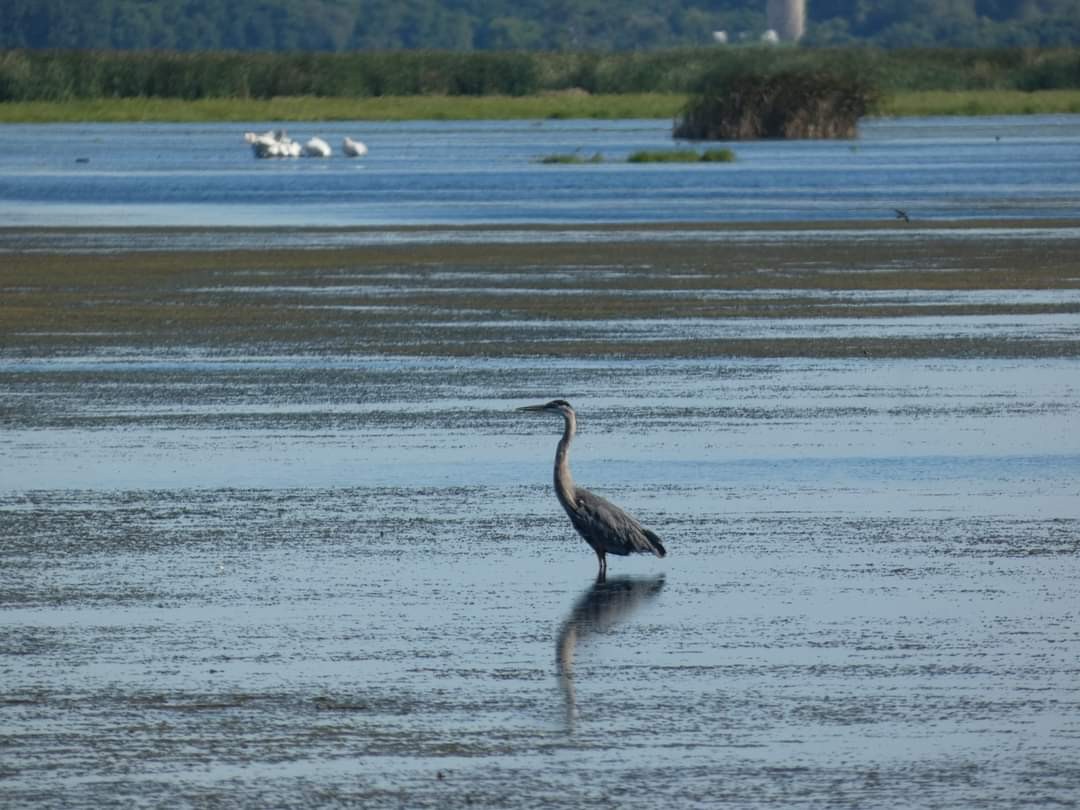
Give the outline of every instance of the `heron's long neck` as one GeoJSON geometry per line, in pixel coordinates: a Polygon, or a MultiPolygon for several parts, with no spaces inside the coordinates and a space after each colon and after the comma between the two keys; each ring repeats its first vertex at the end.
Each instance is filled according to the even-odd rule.
{"type": "Polygon", "coordinates": [[[557,496],[565,509],[575,505],[574,484],[569,466],[568,455],[569,447],[576,430],[576,419],[572,413],[564,415],[565,420],[564,433],[558,445],[555,458],[554,481],[557,496]]]}

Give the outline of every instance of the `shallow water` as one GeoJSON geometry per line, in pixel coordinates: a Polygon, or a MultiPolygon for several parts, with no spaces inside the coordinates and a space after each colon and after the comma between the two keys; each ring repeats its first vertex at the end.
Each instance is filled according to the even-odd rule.
{"type": "Polygon", "coordinates": [[[177,272],[151,274],[136,257],[126,278],[115,256],[80,276],[41,259],[5,297],[50,288],[69,313],[55,325],[5,328],[0,365],[0,804],[23,807],[229,806],[515,807],[947,807],[1075,804],[1080,791],[1080,508],[1080,318],[1067,263],[1055,281],[1024,289],[978,288],[992,267],[1023,268],[1031,253],[1014,244],[971,255],[967,238],[953,262],[981,267],[957,289],[864,289],[846,256],[810,245],[797,260],[819,270],[788,288],[769,286],[776,256],[748,248],[767,273],[735,290],[724,268],[629,264],[620,249],[598,247],[563,264],[539,241],[500,261],[335,254],[321,267],[215,270],[213,254],[180,254],[177,272]],[[577,480],[631,509],[665,539],[667,558],[613,558],[607,585],[594,584],[595,559],[564,518],[549,485],[558,424],[513,409],[557,396],[573,400],[582,418],[572,457],[577,480]],[[241,304],[265,307],[273,338],[230,331],[241,304]],[[708,348],[727,338],[780,346],[761,357],[708,348]],[[710,315],[670,308],[678,294],[710,315]],[[349,344],[326,325],[342,314],[349,344]],[[760,314],[707,310],[717,301],[760,314]],[[542,310],[509,307],[542,299],[542,310]],[[93,272],[114,273],[100,289],[93,272]],[[570,339],[574,352],[548,353],[570,339]]]}
{"type": "Polygon", "coordinates": [[[0,125],[6,148],[0,152],[0,220],[7,226],[255,226],[271,228],[517,223],[552,224],[891,220],[897,207],[907,210],[915,222],[967,219],[1075,217],[1080,190],[1080,115],[874,120],[864,122],[855,141],[764,141],[733,144],[739,160],[732,164],[670,165],[626,164],[630,152],[673,148],[670,121],[348,122],[289,126],[292,136],[301,141],[317,133],[336,147],[345,135],[362,138],[371,149],[364,159],[255,160],[242,138],[244,130],[267,130],[273,123],[0,125]],[[604,154],[604,164],[542,165],[536,162],[547,154],[604,154]]]}
{"type": "Polygon", "coordinates": [[[1023,803],[1074,805],[1080,792],[1079,666],[1080,318],[1076,267],[1077,117],[872,122],[857,143],[746,143],[735,166],[537,166],[539,154],[580,149],[610,155],[671,145],[659,122],[340,125],[373,147],[367,160],[254,162],[232,126],[4,127],[0,199],[6,225],[0,279],[0,804],[33,807],[224,806],[523,807],[1016,806],[1023,803]],[[609,583],[593,584],[595,561],[561,514],[548,483],[558,425],[512,409],[556,396],[571,398],[582,416],[573,461],[578,480],[632,509],[665,539],[668,558],[612,559],[609,583]],[[233,229],[108,230],[141,224],[237,226],[233,229]],[[910,227],[892,221],[894,205],[912,211],[910,227]]]}

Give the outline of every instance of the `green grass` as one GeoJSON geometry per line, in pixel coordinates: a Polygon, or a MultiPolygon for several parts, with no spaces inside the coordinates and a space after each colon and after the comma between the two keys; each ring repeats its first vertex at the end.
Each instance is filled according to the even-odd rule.
{"type": "Polygon", "coordinates": [[[734,151],[728,148],[714,148],[705,150],[701,157],[701,162],[733,162],[737,159],[734,151]]]}
{"type": "Polygon", "coordinates": [[[1080,90],[1046,90],[1031,92],[1015,90],[971,90],[967,91],[933,91],[899,92],[885,99],[878,113],[882,116],[906,117],[936,115],[1014,115],[1080,113],[1080,90]]]}
{"type": "Polygon", "coordinates": [[[246,99],[207,99],[191,101],[152,98],[81,100],[65,102],[0,102],[0,123],[114,122],[198,122],[395,120],[473,120],[673,118],[687,98],[680,94],[575,95],[554,93],[526,97],[488,96],[409,96],[362,98],[285,97],[266,100],[246,99]]]}
{"type": "MultiPolygon", "coordinates": [[[[285,97],[266,100],[244,99],[208,99],[192,101],[150,98],[80,100],[64,102],[0,102],[0,123],[133,122],[203,122],[338,121],[572,119],[672,119],[687,101],[686,95],[657,93],[599,95],[554,93],[523,97],[488,96],[476,97],[442,96],[413,96],[358,98],[285,97]]],[[[1080,113],[1080,90],[1049,90],[1033,92],[993,90],[989,91],[933,91],[899,92],[885,99],[878,116],[981,115],[1080,113]]]]}
{"type": "Polygon", "coordinates": [[[581,164],[590,163],[594,164],[604,162],[604,156],[598,152],[587,158],[579,153],[558,153],[545,156],[539,159],[538,162],[544,164],[581,164]]]}
{"type": "Polygon", "coordinates": [[[699,152],[693,149],[673,150],[643,150],[632,153],[628,158],[628,162],[635,163],[668,163],[672,162],[685,163],[712,162],[734,162],[735,154],[732,150],[725,148],[714,148],[699,152]]]}

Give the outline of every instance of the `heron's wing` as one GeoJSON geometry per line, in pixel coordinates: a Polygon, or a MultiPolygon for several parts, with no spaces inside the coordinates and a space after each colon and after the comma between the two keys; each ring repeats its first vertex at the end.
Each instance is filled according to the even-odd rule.
{"type": "Polygon", "coordinates": [[[655,533],[643,528],[635,518],[607,500],[578,487],[575,491],[576,508],[570,518],[575,526],[591,545],[607,553],[622,555],[633,553],[649,553],[663,557],[666,552],[659,538],[655,533]]]}

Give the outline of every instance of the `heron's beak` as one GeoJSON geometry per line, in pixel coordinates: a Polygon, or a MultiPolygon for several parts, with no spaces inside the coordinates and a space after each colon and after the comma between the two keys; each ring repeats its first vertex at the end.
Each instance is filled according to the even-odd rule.
{"type": "Polygon", "coordinates": [[[521,412],[544,412],[546,409],[546,405],[540,404],[542,405],[536,405],[520,407],[515,410],[521,412]]]}

